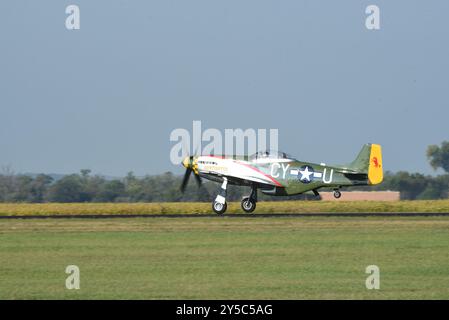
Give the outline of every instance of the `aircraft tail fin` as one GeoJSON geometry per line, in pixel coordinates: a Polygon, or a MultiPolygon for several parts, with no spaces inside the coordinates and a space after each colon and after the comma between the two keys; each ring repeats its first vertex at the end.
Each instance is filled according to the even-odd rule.
{"type": "Polygon", "coordinates": [[[354,161],[349,164],[348,169],[363,173],[368,175],[368,182],[373,185],[381,183],[383,179],[382,156],[381,146],[377,144],[365,144],[354,161]]]}

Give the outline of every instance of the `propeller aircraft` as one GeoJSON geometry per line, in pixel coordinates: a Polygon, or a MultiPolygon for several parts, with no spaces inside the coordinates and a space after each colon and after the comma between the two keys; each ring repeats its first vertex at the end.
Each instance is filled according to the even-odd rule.
{"type": "Polygon", "coordinates": [[[382,157],[381,146],[377,144],[365,144],[354,161],[346,165],[328,165],[324,163],[316,164],[297,160],[283,152],[271,151],[258,152],[251,156],[229,156],[213,155],[187,156],[182,163],[186,169],[180,190],[184,192],[191,174],[193,174],[197,183],[201,185],[202,178],[221,183],[221,187],[212,204],[213,211],[218,214],[222,214],[227,210],[226,196],[228,184],[251,187],[251,193],[242,199],[241,206],[244,211],[248,213],[255,211],[257,200],[257,192],[258,188],[262,193],[274,196],[286,196],[300,194],[311,191],[318,197],[320,188],[333,188],[335,198],[341,198],[340,188],[344,187],[370,185],[375,185],[381,183],[383,179],[382,157]]]}

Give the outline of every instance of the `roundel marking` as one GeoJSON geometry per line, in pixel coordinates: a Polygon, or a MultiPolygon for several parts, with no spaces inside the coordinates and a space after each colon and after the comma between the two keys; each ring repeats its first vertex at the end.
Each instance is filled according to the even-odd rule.
{"type": "Polygon", "coordinates": [[[303,183],[307,184],[313,181],[314,175],[314,171],[313,167],[307,165],[303,165],[298,171],[298,179],[303,183]]]}

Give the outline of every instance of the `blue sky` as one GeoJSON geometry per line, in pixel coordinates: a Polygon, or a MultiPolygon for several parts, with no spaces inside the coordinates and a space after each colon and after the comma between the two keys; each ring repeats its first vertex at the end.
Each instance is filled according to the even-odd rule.
{"type": "Polygon", "coordinates": [[[87,167],[100,174],[120,176],[131,170],[140,175],[183,170],[172,165],[168,156],[173,143],[169,141],[170,132],[177,127],[191,130],[193,120],[201,120],[204,128],[278,128],[280,148],[300,159],[317,162],[342,163],[352,160],[365,142],[374,142],[383,145],[385,170],[403,170],[433,173],[425,156],[426,146],[449,139],[449,61],[448,1],[300,1],[229,0],[225,1],[81,1],[16,1],[0,2],[0,165],[11,165],[16,172],[44,172],[71,173],[87,167]],[[78,4],[81,14],[81,30],[70,31],[65,28],[65,8],[70,4],[78,4]],[[381,30],[373,31],[365,29],[365,9],[370,3],[380,7],[381,30]]]}

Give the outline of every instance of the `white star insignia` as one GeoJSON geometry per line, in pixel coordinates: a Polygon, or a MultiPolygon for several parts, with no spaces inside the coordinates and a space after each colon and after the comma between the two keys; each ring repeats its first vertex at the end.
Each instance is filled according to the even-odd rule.
{"type": "Polygon", "coordinates": [[[299,180],[302,180],[311,181],[310,176],[314,173],[311,171],[309,171],[309,167],[306,167],[305,170],[301,170],[299,171],[301,174],[301,179],[299,180]]]}

